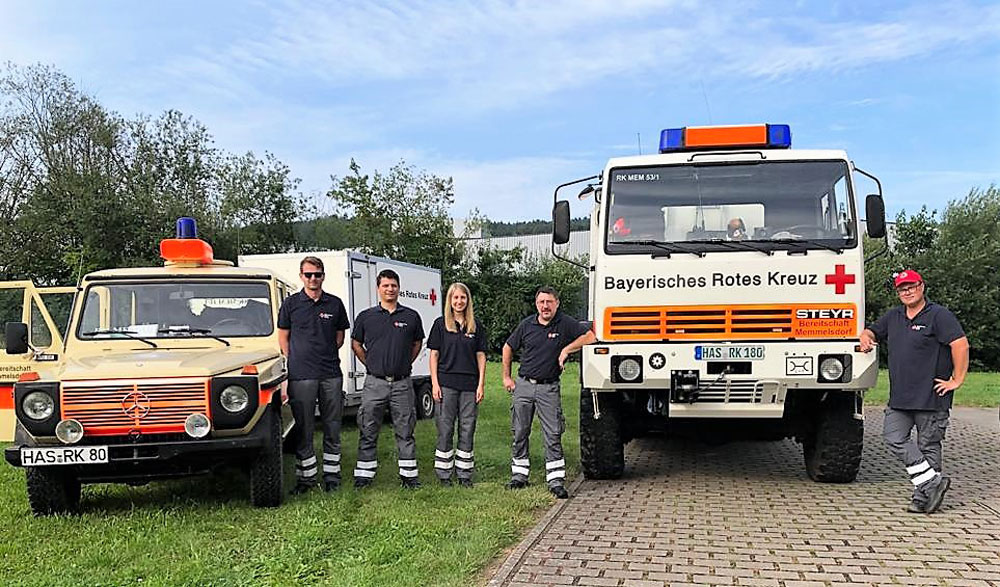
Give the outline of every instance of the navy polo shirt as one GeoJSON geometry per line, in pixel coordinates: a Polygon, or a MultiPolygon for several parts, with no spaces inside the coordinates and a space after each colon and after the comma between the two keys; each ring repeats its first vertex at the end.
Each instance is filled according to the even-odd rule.
{"type": "Polygon", "coordinates": [[[277,323],[278,328],[289,330],[289,354],[288,358],[289,380],[306,380],[342,377],[339,354],[336,342],[337,332],[347,330],[350,326],[346,310],[340,298],[334,295],[322,292],[318,300],[314,301],[306,293],[304,289],[285,299],[280,308],[277,323]]]}
{"type": "Polygon", "coordinates": [[[587,326],[558,310],[551,321],[545,325],[539,323],[537,314],[528,317],[520,322],[506,342],[515,352],[521,350],[521,360],[518,372],[519,376],[526,379],[557,380],[561,373],[557,358],[562,350],[576,339],[587,332],[587,326]]]}
{"type": "Polygon", "coordinates": [[[868,328],[875,334],[876,341],[888,343],[890,385],[889,408],[912,410],[940,410],[951,409],[953,392],[940,397],[934,389],[934,378],[946,380],[952,376],[953,366],[950,343],[966,335],[954,314],[942,306],[928,301],[925,306],[912,320],[907,317],[905,306],[894,307],[868,328]]]}
{"type": "Polygon", "coordinates": [[[457,332],[451,332],[445,327],[443,316],[435,320],[428,336],[427,343],[428,348],[439,352],[437,373],[440,385],[463,391],[474,391],[478,388],[479,375],[477,354],[487,352],[487,341],[485,331],[477,319],[475,333],[468,333],[461,325],[457,332]]]}
{"type": "Polygon", "coordinates": [[[353,339],[363,344],[366,358],[365,363],[368,372],[378,377],[404,377],[410,375],[413,343],[425,338],[420,315],[413,309],[400,305],[391,313],[380,305],[362,311],[356,318],[352,334],[353,339]]]}

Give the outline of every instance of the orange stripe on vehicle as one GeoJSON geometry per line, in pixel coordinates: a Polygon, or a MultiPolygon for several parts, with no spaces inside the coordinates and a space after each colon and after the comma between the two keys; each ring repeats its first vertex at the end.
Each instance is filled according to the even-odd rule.
{"type": "Polygon", "coordinates": [[[13,385],[0,385],[0,410],[14,410],[14,404],[13,385]]]}
{"type": "Polygon", "coordinates": [[[797,303],[789,304],[666,306],[644,306],[610,307],[605,310],[603,325],[603,340],[638,341],[664,340],[805,339],[828,338],[852,338],[858,335],[858,319],[856,306],[852,304],[819,304],[797,303]]]}
{"type": "Polygon", "coordinates": [[[752,126],[717,127],[686,127],[685,132],[685,143],[686,147],[716,146],[767,145],[767,125],[754,125],[752,126]]]}

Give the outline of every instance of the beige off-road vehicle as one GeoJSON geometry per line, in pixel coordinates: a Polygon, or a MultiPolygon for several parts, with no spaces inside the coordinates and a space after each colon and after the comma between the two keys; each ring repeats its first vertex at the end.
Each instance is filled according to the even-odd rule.
{"type": "MultiPolygon", "coordinates": [[[[178,220],[178,238],[161,242],[164,267],[101,270],[83,277],[70,316],[65,343],[58,361],[34,364],[34,369],[20,374],[13,393],[16,422],[13,446],[4,451],[8,463],[25,468],[29,501],[34,514],[69,512],[78,509],[82,483],[99,482],[143,483],[153,480],[204,473],[229,465],[243,466],[249,473],[251,501],[256,506],[278,506],[282,500],[282,440],[294,424],[282,385],[287,373],[277,340],[276,317],[280,302],[291,289],[268,270],[235,268],[231,263],[213,260],[211,246],[194,237],[193,219],[178,220]]],[[[6,353],[30,353],[28,325],[21,321],[6,324],[6,353]]]]}

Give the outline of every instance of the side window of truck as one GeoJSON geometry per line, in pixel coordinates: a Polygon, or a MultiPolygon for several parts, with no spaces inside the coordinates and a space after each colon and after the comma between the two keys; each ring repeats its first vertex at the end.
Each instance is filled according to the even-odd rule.
{"type": "Polygon", "coordinates": [[[35,300],[31,300],[30,330],[30,340],[32,345],[37,348],[46,348],[52,346],[52,334],[35,300]]]}
{"type": "MultiPolygon", "coordinates": [[[[21,322],[23,318],[24,288],[5,288],[0,290],[0,323],[5,324],[8,322],[21,322]]],[[[5,348],[6,342],[4,337],[0,337],[0,348],[5,348]]]]}

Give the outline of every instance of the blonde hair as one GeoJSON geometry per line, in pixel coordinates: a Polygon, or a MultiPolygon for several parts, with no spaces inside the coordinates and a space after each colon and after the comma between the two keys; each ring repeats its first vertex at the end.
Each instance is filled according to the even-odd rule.
{"type": "Polygon", "coordinates": [[[469,288],[463,283],[459,282],[455,282],[448,288],[445,300],[444,317],[444,322],[446,329],[450,332],[459,332],[459,327],[452,308],[451,301],[453,293],[457,290],[461,290],[467,296],[467,305],[464,313],[466,332],[471,333],[475,333],[476,329],[472,297],[469,288]]]}

